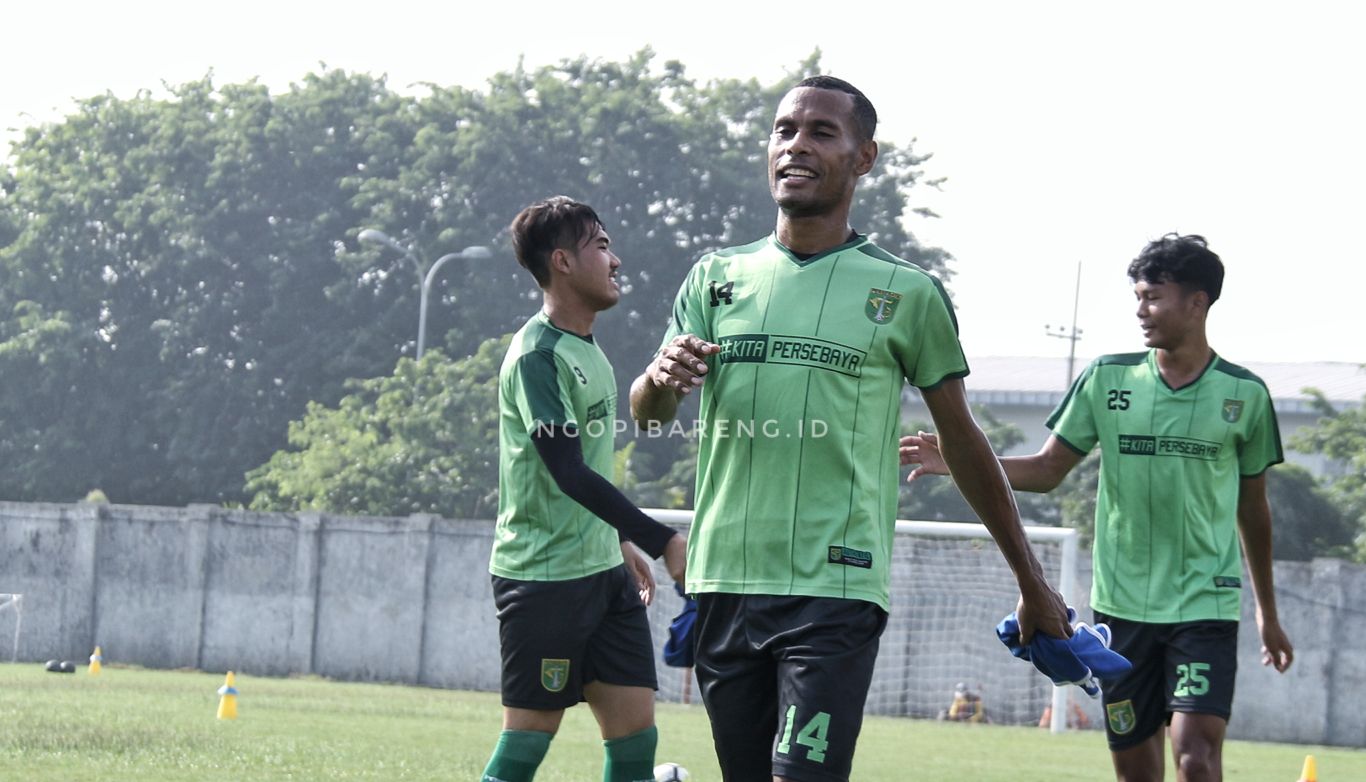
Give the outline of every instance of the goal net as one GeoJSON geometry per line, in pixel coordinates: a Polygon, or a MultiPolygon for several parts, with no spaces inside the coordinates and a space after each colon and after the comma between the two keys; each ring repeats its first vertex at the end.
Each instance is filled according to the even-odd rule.
{"type": "Polygon", "coordinates": [[[12,639],[10,646],[10,662],[16,662],[22,626],[22,615],[23,595],[16,593],[0,593],[0,639],[10,635],[12,639]],[[6,632],[12,625],[12,634],[6,632]]]}
{"type": "MultiPolygon", "coordinates": [[[[1057,688],[1030,664],[1013,658],[993,632],[998,622],[1017,607],[1017,582],[986,528],[980,524],[898,520],[891,572],[891,607],[865,709],[870,714],[936,719],[949,711],[959,685],[980,698],[985,717],[995,723],[1037,725],[1046,708],[1051,710],[1051,729],[1058,733],[1066,728],[1068,688],[1057,688]]],[[[1078,540],[1074,529],[1026,526],[1025,532],[1050,581],[1085,618],[1084,597],[1078,593],[1078,540]]],[[[664,644],[670,619],[682,609],[682,604],[659,563],[655,569],[660,588],[651,615],[656,647],[664,644]]],[[[684,703],[700,699],[689,671],[660,665],[660,699],[684,703]]],[[[691,511],[646,510],[652,517],[680,529],[691,523],[691,511]]]]}

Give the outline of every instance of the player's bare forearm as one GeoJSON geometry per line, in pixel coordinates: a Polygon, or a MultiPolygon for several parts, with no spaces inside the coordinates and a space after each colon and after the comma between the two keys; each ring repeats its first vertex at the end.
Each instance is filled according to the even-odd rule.
{"type": "Polygon", "coordinates": [[[1015,575],[1021,591],[1020,619],[1022,636],[1027,640],[1036,629],[1058,637],[1068,637],[1070,633],[1064,600],[1050,586],[1024,532],[1015,502],[1003,470],[988,441],[968,409],[961,381],[952,380],[923,395],[941,435],[940,450],[944,463],[964,497],[990,532],[1015,575]]]}
{"type": "MultiPolygon", "coordinates": [[[[1043,493],[1054,489],[1082,457],[1051,436],[1039,452],[1030,456],[997,457],[1011,489],[1043,493]]],[[[919,432],[915,435],[901,437],[899,451],[901,464],[918,464],[908,477],[910,482],[926,474],[948,474],[938,436],[932,433],[919,432]]]]}
{"type": "Polygon", "coordinates": [[[641,425],[659,424],[674,420],[679,399],[700,388],[709,370],[705,358],[720,352],[720,346],[690,334],[680,334],[661,349],[647,367],[644,373],[633,382],[630,394],[630,404],[633,418],[641,425]]]}
{"type": "Polygon", "coordinates": [[[1265,474],[1251,478],[1241,478],[1237,511],[1238,527],[1256,602],[1257,620],[1262,642],[1263,663],[1283,672],[1293,663],[1293,647],[1280,624],[1275,597],[1271,516],[1265,492],[1265,474]]]}
{"type": "Polygon", "coordinates": [[[678,405],[678,395],[671,390],[655,386],[646,374],[642,374],[633,381],[630,389],[629,400],[632,417],[641,426],[667,423],[676,417],[678,405]]]}

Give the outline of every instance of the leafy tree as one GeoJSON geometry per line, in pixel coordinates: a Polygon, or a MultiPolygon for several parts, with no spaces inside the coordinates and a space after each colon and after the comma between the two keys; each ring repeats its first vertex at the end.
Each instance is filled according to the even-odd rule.
{"type": "Polygon", "coordinates": [[[310,402],[306,416],[288,427],[291,450],[278,451],[267,463],[248,473],[247,491],[252,493],[251,508],[263,510],[323,510],[368,515],[436,514],[456,518],[491,518],[496,511],[498,476],[498,404],[498,371],[511,337],[486,340],[473,355],[453,362],[437,351],[427,351],[420,362],[401,359],[391,376],[352,382],[352,391],[333,408],[310,402]]]}
{"type": "Polygon", "coordinates": [[[1316,479],[1307,469],[1293,464],[1281,464],[1267,472],[1267,493],[1273,521],[1273,551],[1276,559],[1306,561],[1318,556],[1352,558],[1357,528],[1339,509],[1328,494],[1320,488],[1316,479]]]}
{"type": "Polygon", "coordinates": [[[1357,536],[1356,557],[1358,561],[1366,562],[1366,397],[1359,406],[1346,410],[1337,410],[1317,389],[1307,389],[1322,417],[1314,426],[1300,430],[1291,441],[1291,448],[1306,453],[1320,454],[1337,462],[1336,474],[1327,480],[1327,494],[1340,512],[1346,524],[1352,528],[1357,536]]]}
{"type": "Polygon", "coordinates": [[[30,129],[16,148],[0,207],[0,224],[18,228],[0,254],[0,367],[11,380],[0,392],[8,427],[0,442],[0,456],[9,467],[0,478],[0,492],[12,499],[74,499],[97,485],[118,501],[169,504],[239,498],[242,473],[280,445],[286,422],[311,399],[337,398],[346,376],[375,374],[377,351],[365,351],[378,319],[372,297],[349,291],[334,257],[336,239],[358,220],[338,179],[365,164],[364,134],[351,132],[399,102],[378,80],[334,72],[312,77],[278,98],[252,83],[215,89],[208,79],[177,87],[170,100],[100,96],[86,100],[63,122],[30,129]]]}
{"type": "MultiPolygon", "coordinates": [[[[389,249],[355,244],[359,228],[381,228],[423,260],[473,244],[494,246],[494,260],[448,264],[435,282],[428,320],[429,343],[452,357],[468,355],[487,339],[509,333],[537,308],[539,293],[511,257],[504,228],[522,205],[561,192],[595,204],[622,255],[626,298],[599,321],[603,345],[619,371],[620,393],[655,348],[679,282],[700,252],[770,233],[775,212],[765,186],[765,141],[777,97],[795,78],[820,69],[816,53],[779,84],[725,79],[699,85],[674,61],[657,68],[646,49],[621,63],[581,58],[530,71],[521,66],[493,77],[483,91],[433,85],[420,97],[397,96],[381,79],[333,70],[312,74],[277,96],[254,82],[216,87],[209,78],[174,88],[170,98],[98,96],[82,101],[71,117],[28,131],[0,176],[0,371],[24,381],[1,386],[0,496],[24,500],[73,500],[97,485],[115,501],[176,505],[194,501],[243,502],[265,490],[243,490],[242,475],[287,445],[288,422],[307,415],[310,401],[329,408],[346,394],[348,378],[387,378],[401,355],[412,355],[419,287],[409,259],[389,249]]],[[[948,254],[918,244],[905,222],[918,214],[908,206],[924,157],[884,142],[882,159],[861,190],[853,219],[885,246],[943,274],[948,254]]],[[[641,441],[635,465],[666,472],[676,459],[673,442],[641,441]]],[[[646,484],[662,475],[639,473],[646,484]]]]}

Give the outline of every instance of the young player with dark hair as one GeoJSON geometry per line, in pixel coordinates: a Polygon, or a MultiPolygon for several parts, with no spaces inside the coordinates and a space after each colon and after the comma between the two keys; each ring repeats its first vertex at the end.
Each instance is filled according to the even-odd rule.
{"type": "MultiPolygon", "coordinates": [[[[1201,236],[1169,234],[1148,244],[1127,269],[1138,301],[1137,316],[1149,351],[1100,357],[1087,368],[1046,423],[1053,433],[1037,455],[999,459],[1014,489],[1048,492],[1096,445],[1102,450],[1095,525],[1092,607],[1113,632],[1112,648],[1134,662],[1132,672],[1114,681],[1102,680],[1108,739],[1118,780],[1161,780],[1164,772],[1164,724],[1169,726],[1178,781],[1222,780],[1222,746],[1233,699],[1243,566],[1239,543],[1248,560],[1264,662],[1283,673],[1293,661],[1293,648],[1279,623],[1273,586],[1270,512],[1266,497],[1266,470],[1283,459],[1275,413],[1265,384],[1252,373],[1219,357],[1205,337],[1209,307],[1220,297],[1225,267],[1201,236]]],[[[902,439],[902,462],[920,464],[909,477],[946,472],[940,453],[950,437],[922,434],[902,439]]]]}
{"type": "Polygon", "coordinates": [[[651,780],[656,742],[653,705],[656,686],[654,651],[645,610],[655,587],[650,567],[630,543],[656,558],[662,556],[672,578],[684,579],[685,538],[641,513],[605,478],[612,473],[616,402],[614,372],[591,333],[596,314],[614,305],[621,295],[615,279],[620,261],[610,249],[610,238],[592,207],[561,196],[531,204],[518,215],[511,227],[516,256],[543,289],[544,307],[514,335],[499,373],[500,437],[499,510],[490,567],[499,621],[502,668],[503,731],[482,778],[486,782],[531,782],[568,707],[586,699],[599,724],[605,747],[604,782],[651,780]]]}
{"type": "Polygon", "coordinates": [[[896,450],[901,391],[907,381],[921,388],[938,426],[956,433],[950,460],[970,502],[991,530],[1020,583],[1025,631],[1069,636],[1064,601],[1048,584],[1028,545],[1012,496],[985,437],[968,411],[962,378],[968,373],[951,304],[939,281],[910,262],[892,256],[849,227],[848,217],[857,181],[874,166],[876,113],[863,93],[843,80],[822,76],[802,81],[779,104],[769,143],[769,186],[778,210],[775,234],[751,244],[706,254],[681,285],[661,350],[631,388],[631,409],[638,423],[649,426],[672,420],[683,395],[702,390],[695,518],[689,542],[687,591],[698,597],[696,671],[725,780],[848,780],[887,607],[898,478],[896,450]]]}

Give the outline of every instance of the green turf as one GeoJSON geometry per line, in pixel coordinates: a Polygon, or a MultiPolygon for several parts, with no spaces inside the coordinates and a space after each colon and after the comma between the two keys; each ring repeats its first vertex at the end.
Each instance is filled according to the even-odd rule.
{"type": "MultiPolygon", "coordinates": [[[[184,671],[159,671],[107,666],[100,676],[48,674],[39,664],[0,664],[0,779],[33,782],[81,780],[302,780],[476,780],[499,731],[500,709],[496,695],[388,685],[340,683],[314,678],[279,679],[237,675],[239,720],[219,721],[215,716],[223,675],[184,671]]],[[[1092,731],[1053,737],[1040,729],[969,725],[879,718],[866,720],[854,774],[854,780],[974,780],[978,782],[1060,782],[1112,779],[1102,736],[1092,731]]],[[[1242,782],[1295,782],[1306,752],[1316,754],[1321,782],[1366,779],[1366,751],[1231,741],[1225,751],[1226,779],[1242,782]]],[[[589,709],[581,706],[570,710],[537,778],[538,782],[591,782],[600,778],[601,746],[589,709]]],[[[719,780],[706,720],[700,706],[661,705],[659,759],[682,763],[698,782],[719,780]]]]}

